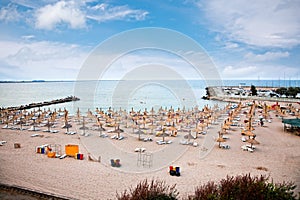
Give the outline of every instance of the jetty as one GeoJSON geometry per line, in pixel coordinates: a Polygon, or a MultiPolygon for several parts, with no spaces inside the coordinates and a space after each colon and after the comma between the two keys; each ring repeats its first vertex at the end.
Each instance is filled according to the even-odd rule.
{"type": "Polygon", "coordinates": [[[63,103],[75,101],[79,101],[80,99],[80,98],[73,96],[67,96],[69,97],[57,99],[49,101],[47,101],[36,103],[32,103],[25,105],[16,106],[14,107],[0,108],[0,111],[4,110],[9,111],[21,110],[35,108],[39,107],[48,106],[50,105],[63,103]]]}

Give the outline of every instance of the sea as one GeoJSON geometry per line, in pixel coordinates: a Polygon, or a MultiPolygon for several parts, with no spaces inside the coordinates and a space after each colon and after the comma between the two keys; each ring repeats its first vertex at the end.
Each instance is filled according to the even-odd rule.
{"type": "MultiPolygon", "coordinates": [[[[160,81],[130,80],[103,80],[99,81],[48,81],[26,82],[18,82],[0,83],[0,107],[18,106],[64,98],[68,96],[77,96],[81,101],[70,102],[48,106],[40,109],[62,109],[66,108],[72,116],[79,109],[83,113],[97,109],[101,109],[106,110],[110,108],[116,110],[122,109],[128,111],[132,109],[140,111],[163,108],[184,109],[189,110],[197,107],[202,108],[206,105],[211,106],[217,105],[224,106],[224,102],[205,100],[201,98],[206,95],[206,91],[207,83],[203,80],[192,80],[184,81],[170,80],[160,81]]],[[[222,86],[249,86],[253,85],[267,87],[296,87],[300,86],[300,80],[223,80],[222,86]]]]}

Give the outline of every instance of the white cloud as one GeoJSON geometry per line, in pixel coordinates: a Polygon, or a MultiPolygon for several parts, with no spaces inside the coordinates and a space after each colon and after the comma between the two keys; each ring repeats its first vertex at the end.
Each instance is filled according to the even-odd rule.
{"type": "Polygon", "coordinates": [[[60,1],[53,4],[54,5],[49,4],[36,10],[36,22],[35,24],[37,29],[45,29],[50,30],[56,27],[57,25],[66,24],[71,28],[74,29],[78,28],[82,28],[86,26],[85,15],[80,9],[79,4],[73,1],[60,1]]]}
{"type": "Polygon", "coordinates": [[[68,0],[35,1],[21,0],[19,1],[13,1],[5,7],[1,8],[0,13],[0,21],[4,21],[8,22],[15,21],[22,21],[32,25],[33,24],[35,28],[48,30],[59,29],[61,26],[73,29],[77,29],[86,28],[89,20],[101,22],[117,20],[130,21],[140,21],[145,19],[148,14],[148,12],[144,10],[130,8],[128,5],[114,5],[105,3],[97,4],[95,6],[95,2],[86,1],[68,0]]]}
{"type": "Polygon", "coordinates": [[[251,75],[255,75],[258,71],[258,68],[255,66],[240,67],[234,66],[225,66],[222,72],[221,73],[222,77],[228,79],[232,79],[230,78],[236,79],[234,78],[243,79],[246,77],[246,79],[251,79],[251,75]]]}
{"type": "Polygon", "coordinates": [[[17,10],[17,6],[12,4],[8,4],[6,7],[2,7],[0,10],[0,21],[10,22],[17,21],[19,20],[21,16],[20,15],[18,11],[17,10]]]}
{"type": "Polygon", "coordinates": [[[281,58],[285,58],[289,57],[290,53],[286,51],[284,52],[267,52],[263,54],[255,54],[251,52],[246,54],[245,57],[246,59],[250,61],[255,61],[253,62],[257,61],[259,62],[261,61],[265,61],[276,60],[281,58]]]}
{"type": "Polygon", "coordinates": [[[22,39],[28,40],[33,39],[36,37],[33,35],[25,35],[21,37],[23,38],[22,39]]]}
{"type": "Polygon", "coordinates": [[[205,15],[210,21],[210,28],[219,33],[226,36],[231,41],[236,41],[259,47],[275,47],[290,48],[300,44],[300,4],[298,0],[291,0],[287,1],[277,0],[263,0],[265,1],[257,0],[252,1],[242,0],[229,1],[217,0],[211,0],[205,2],[199,3],[199,9],[205,10],[205,15]]]}
{"type": "Polygon", "coordinates": [[[45,79],[50,80],[57,79],[55,80],[65,79],[63,80],[72,79],[72,80],[76,79],[77,74],[90,49],[78,46],[78,45],[55,42],[44,41],[38,42],[34,42],[26,41],[28,42],[12,41],[0,41],[0,61],[8,66],[14,66],[18,68],[14,75],[17,79],[21,79],[24,77],[35,79],[45,79]],[[9,49],[9,51],[5,51],[5,49],[9,49]]]}
{"type": "Polygon", "coordinates": [[[222,75],[223,79],[229,80],[233,79],[240,80],[257,80],[258,78],[262,80],[275,80],[286,78],[297,79],[298,77],[299,79],[298,74],[300,74],[300,68],[296,67],[282,65],[276,64],[255,64],[251,65],[248,63],[240,63],[237,65],[230,65],[224,66],[222,70],[220,70],[222,75]]]}
{"type": "Polygon", "coordinates": [[[87,18],[95,20],[99,22],[114,20],[134,20],[139,21],[144,20],[148,13],[147,11],[141,10],[137,10],[129,8],[127,5],[119,6],[114,6],[114,7],[107,4],[99,4],[92,7],[89,7],[87,18]]]}

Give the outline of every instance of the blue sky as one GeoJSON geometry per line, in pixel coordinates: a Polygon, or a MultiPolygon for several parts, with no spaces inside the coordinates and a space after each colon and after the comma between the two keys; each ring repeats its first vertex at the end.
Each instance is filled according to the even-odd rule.
{"type": "MultiPolygon", "coordinates": [[[[35,79],[56,80],[75,80],[83,63],[93,49],[102,42],[120,32],[142,27],[160,27],[174,30],[183,33],[200,44],[212,59],[223,79],[300,79],[300,73],[300,4],[299,0],[233,0],[229,1],[219,0],[202,1],[192,0],[179,1],[173,0],[156,1],[150,0],[144,0],[134,1],[130,0],[120,1],[115,0],[99,1],[88,0],[84,1],[52,0],[31,1],[27,0],[15,0],[11,1],[1,0],[0,8],[0,80],[31,80],[35,79]]],[[[137,60],[146,60],[147,55],[142,53],[131,57],[125,62],[130,66],[137,60]]],[[[185,73],[187,66],[177,61],[179,73],[185,73]]],[[[126,66],[116,66],[116,72],[120,75],[126,66]]],[[[158,56],[158,60],[171,58],[164,54],[160,55],[152,54],[158,56]]],[[[108,77],[113,79],[113,75],[108,77]]]]}

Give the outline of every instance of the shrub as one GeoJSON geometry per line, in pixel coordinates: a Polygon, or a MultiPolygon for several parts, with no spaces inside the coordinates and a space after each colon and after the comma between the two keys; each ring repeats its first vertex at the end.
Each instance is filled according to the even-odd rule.
{"type": "Polygon", "coordinates": [[[128,191],[126,190],[122,193],[119,196],[117,193],[117,199],[120,200],[141,200],[139,199],[148,200],[176,200],[178,193],[175,189],[176,185],[171,186],[165,185],[167,184],[163,181],[156,180],[156,181],[152,180],[151,182],[148,182],[146,178],[145,180],[137,184],[136,188],[132,188],[128,191]]]}
{"type": "Polygon", "coordinates": [[[275,184],[272,182],[268,184],[268,177],[263,176],[257,177],[259,176],[252,177],[248,174],[234,177],[229,176],[228,175],[226,179],[222,179],[218,185],[213,182],[210,182],[206,184],[196,188],[195,193],[187,198],[190,200],[210,200],[233,199],[247,200],[266,199],[274,199],[291,200],[296,199],[293,192],[296,186],[292,183],[287,183],[275,184]]]}
{"type": "MultiPolygon", "coordinates": [[[[205,184],[196,187],[194,194],[188,196],[187,199],[190,200],[222,200],[224,199],[229,200],[233,200],[237,199],[242,200],[255,200],[259,199],[264,200],[278,200],[276,199],[285,200],[295,200],[296,198],[293,191],[296,187],[293,183],[288,183],[284,182],[279,184],[274,184],[272,180],[271,182],[268,181],[269,177],[263,176],[264,175],[251,177],[249,173],[245,175],[231,176],[227,176],[226,178],[221,180],[218,184],[211,181],[205,184]]],[[[149,183],[147,179],[137,184],[136,188],[132,188],[128,190],[126,190],[122,193],[117,195],[117,200],[176,200],[178,195],[176,188],[175,190],[176,185],[170,186],[166,185],[165,181],[157,181],[153,180],[149,183]]]]}

